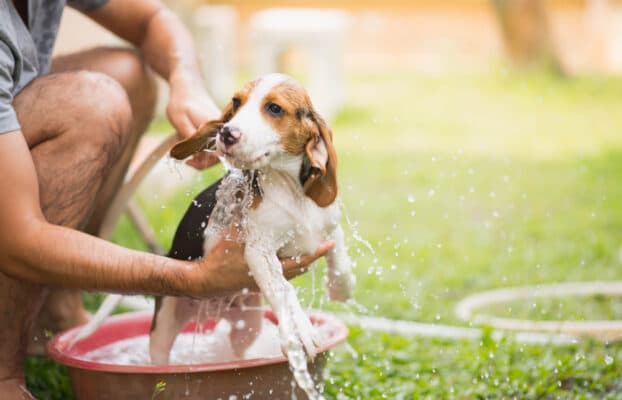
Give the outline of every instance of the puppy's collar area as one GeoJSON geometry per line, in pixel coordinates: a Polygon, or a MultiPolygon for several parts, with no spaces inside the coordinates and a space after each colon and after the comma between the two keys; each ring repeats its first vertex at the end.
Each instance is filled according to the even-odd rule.
{"type": "Polygon", "coordinates": [[[260,170],[242,170],[243,175],[248,182],[250,182],[250,186],[252,189],[254,198],[259,200],[263,198],[264,193],[260,183],[260,177],[265,173],[260,170]]]}

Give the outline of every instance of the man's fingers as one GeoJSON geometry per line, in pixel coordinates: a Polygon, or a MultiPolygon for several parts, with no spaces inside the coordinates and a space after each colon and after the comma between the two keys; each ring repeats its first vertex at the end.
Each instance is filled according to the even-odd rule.
{"type": "Polygon", "coordinates": [[[313,255],[306,255],[299,257],[285,259],[281,261],[283,266],[284,274],[287,279],[290,279],[308,271],[308,266],[314,262],[317,259],[323,256],[334,247],[334,241],[326,241],[321,244],[313,255]]]}
{"type": "Polygon", "coordinates": [[[190,119],[185,116],[173,119],[171,119],[171,123],[178,132],[179,139],[183,140],[192,136],[196,131],[196,126],[192,123],[190,119]]]}
{"type": "Polygon", "coordinates": [[[314,258],[318,258],[325,255],[326,254],[331,250],[332,250],[335,245],[335,242],[331,240],[327,241],[326,241],[321,244],[316,252],[315,256],[317,256],[314,258]]]}
{"type": "Polygon", "coordinates": [[[215,153],[207,152],[199,152],[186,162],[186,164],[196,169],[200,170],[208,168],[216,164],[220,161],[218,157],[215,153]]]}
{"type": "Polygon", "coordinates": [[[196,126],[200,126],[204,123],[209,120],[218,119],[220,115],[220,111],[216,108],[216,112],[205,112],[201,107],[197,107],[193,106],[189,107],[187,114],[188,119],[196,126]]]}

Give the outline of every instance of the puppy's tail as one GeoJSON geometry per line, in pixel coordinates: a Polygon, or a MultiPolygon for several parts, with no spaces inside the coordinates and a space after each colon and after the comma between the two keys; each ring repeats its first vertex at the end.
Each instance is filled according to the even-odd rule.
{"type": "Polygon", "coordinates": [[[123,297],[122,295],[112,294],[107,296],[95,314],[87,324],[82,327],[72,340],[68,347],[70,349],[78,342],[90,336],[113,311],[120,303],[123,297]]]}

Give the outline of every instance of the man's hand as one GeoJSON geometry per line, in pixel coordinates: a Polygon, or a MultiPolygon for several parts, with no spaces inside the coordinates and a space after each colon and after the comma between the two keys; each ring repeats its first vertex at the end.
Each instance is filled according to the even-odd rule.
{"type": "MultiPolygon", "coordinates": [[[[109,0],[105,5],[87,15],[101,25],[130,42],[140,49],[148,64],[169,83],[170,89],[169,103],[167,107],[168,118],[179,134],[180,139],[188,138],[206,121],[220,118],[220,111],[205,90],[200,74],[198,59],[190,33],[177,16],[163,6],[160,0],[145,0],[128,2],[124,0],[109,0]]],[[[206,168],[218,162],[217,156],[208,154],[199,154],[187,163],[198,169],[206,168]]]]}
{"type": "MultiPolygon", "coordinates": [[[[193,294],[198,297],[221,295],[227,295],[245,288],[257,291],[257,286],[249,271],[244,255],[244,248],[241,243],[231,240],[221,240],[203,260],[197,262],[196,281],[196,286],[193,294]]],[[[301,257],[282,259],[283,273],[287,279],[291,279],[308,271],[308,267],[317,259],[323,256],[333,248],[335,242],[327,241],[321,244],[314,254],[301,256],[301,257]]]]}
{"type": "MultiPolygon", "coordinates": [[[[203,82],[201,78],[191,71],[175,71],[171,76],[169,80],[170,91],[169,102],[167,108],[167,115],[171,123],[177,131],[180,141],[193,135],[202,124],[207,121],[220,118],[220,111],[205,90],[203,82]]],[[[187,164],[197,169],[204,169],[216,164],[219,160],[215,153],[200,152],[187,161],[187,164]]]]}

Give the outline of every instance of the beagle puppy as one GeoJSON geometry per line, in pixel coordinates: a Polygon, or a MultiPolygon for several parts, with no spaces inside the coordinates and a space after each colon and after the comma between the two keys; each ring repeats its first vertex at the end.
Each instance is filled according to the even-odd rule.
{"type": "MultiPolygon", "coordinates": [[[[196,197],[178,227],[169,256],[186,260],[200,258],[222,239],[242,240],[249,270],[277,318],[283,353],[289,357],[305,353],[313,359],[319,342],[309,318],[302,308],[293,286],[284,278],[279,258],[292,257],[313,253],[322,241],[332,238],[336,246],[326,255],[327,267],[326,285],[331,300],[344,301],[350,297],[354,280],[351,270],[351,262],[346,250],[337,201],[337,160],[331,130],[315,110],[304,88],[290,77],[282,74],[271,74],[252,81],[232,97],[219,120],[207,122],[191,137],[175,145],[170,153],[174,159],[184,159],[200,151],[215,150],[229,168],[228,174],[196,197]]],[[[150,351],[153,363],[166,364],[175,338],[190,319],[218,318],[228,320],[232,326],[230,337],[234,352],[241,357],[262,328],[261,295],[244,291],[232,297],[201,300],[178,297],[162,297],[157,299],[150,337],[150,351]]]]}

